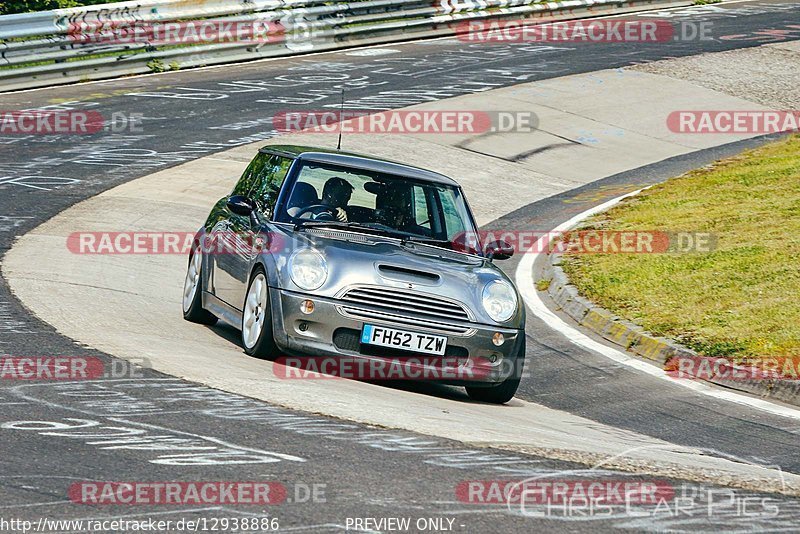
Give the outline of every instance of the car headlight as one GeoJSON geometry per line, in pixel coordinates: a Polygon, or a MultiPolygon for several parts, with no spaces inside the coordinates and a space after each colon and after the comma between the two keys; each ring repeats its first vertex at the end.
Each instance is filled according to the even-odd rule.
{"type": "Polygon", "coordinates": [[[305,290],[315,290],[322,286],[326,280],[328,275],[327,263],[324,257],[319,253],[311,249],[306,248],[294,253],[290,259],[289,264],[289,270],[292,281],[299,287],[305,290]]]}
{"type": "Polygon", "coordinates": [[[486,285],[483,290],[482,297],[482,303],[485,310],[492,319],[497,322],[505,322],[512,318],[517,309],[518,301],[516,293],[514,289],[508,282],[501,280],[494,280],[486,285]]]}

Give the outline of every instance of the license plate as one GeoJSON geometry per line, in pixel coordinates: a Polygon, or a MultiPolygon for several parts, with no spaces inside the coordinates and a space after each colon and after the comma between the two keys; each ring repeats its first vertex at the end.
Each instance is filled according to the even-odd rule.
{"type": "Polygon", "coordinates": [[[362,333],[361,340],[362,344],[374,345],[420,353],[440,355],[444,355],[447,343],[447,337],[413,332],[384,327],[365,324],[362,333]]]}

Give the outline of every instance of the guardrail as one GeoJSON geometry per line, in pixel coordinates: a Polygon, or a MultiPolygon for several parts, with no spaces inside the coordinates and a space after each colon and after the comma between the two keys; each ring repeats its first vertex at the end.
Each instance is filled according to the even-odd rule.
{"type": "Polygon", "coordinates": [[[692,5],[692,0],[567,0],[552,2],[532,0],[365,0],[346,2],[329,2],[318,0],[143,0],[22,14],[0,16],[0,92],[166,70],[171,70],[430,37],[454,35],[464,30],[464,21],[504,19],[564,20],[640,11],[648,9],[692,5]],[[193,24],[224,28],[226,24],[264,28],[267,32],[239,40],[222,39],[220,34],[193,43],[165,41],[154,29],[165,30],[169,25],[176,31],[193,24]]]}

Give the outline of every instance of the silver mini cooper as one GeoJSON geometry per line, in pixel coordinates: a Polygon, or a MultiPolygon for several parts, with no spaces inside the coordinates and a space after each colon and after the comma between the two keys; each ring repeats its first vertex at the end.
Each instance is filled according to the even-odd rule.
{"type": "Polygon", "coordinates": [[[509,258],[515,250],[503,241],[481,244],[471,211],[458,184],[444,175],[398,163],[330,150],[281,145],[261,148],[229,196],[219,200],[195,238],[184,287],[183,312],[186,320],[209,325],[221,320],[241,330],[245,353],[309,370],[344,374],[343,369],[359,371],[354,378],[422,379],[464,386],[472,399],[501,404],[511,399],[519,386],[525,353],[525,310],[515,286],[492,261],[509,258]]]}

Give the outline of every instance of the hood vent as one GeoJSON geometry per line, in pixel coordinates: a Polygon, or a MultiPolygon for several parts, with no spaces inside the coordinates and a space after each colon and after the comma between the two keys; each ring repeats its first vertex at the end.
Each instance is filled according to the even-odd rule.
{"type": "Polygon", "coordinates": [[[406,282],[428,284],[435,284],[439,282],[441,277],[438,274],[426,271],[422,271],[405,267],[383,264],[378,264],[378,270],[382,277],[406,282]]]}

